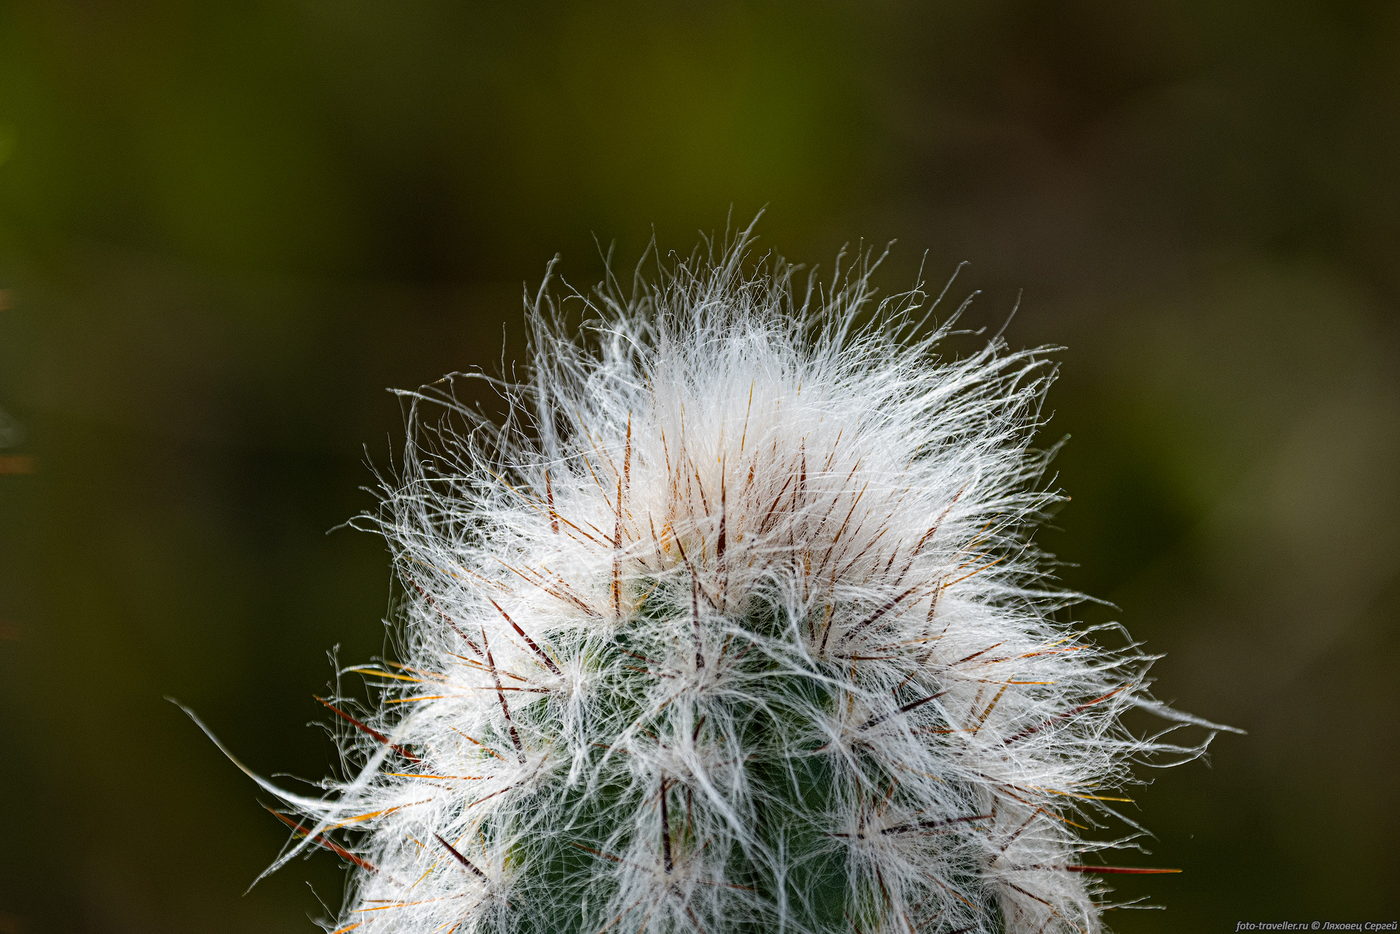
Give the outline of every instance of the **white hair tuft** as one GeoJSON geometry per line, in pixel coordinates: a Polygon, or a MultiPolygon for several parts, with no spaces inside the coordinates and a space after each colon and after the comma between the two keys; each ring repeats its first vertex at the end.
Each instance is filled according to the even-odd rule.
{"type": "Polygon", "coordinates": [[[389,541],[403,586],[401,663],[357,670],[384,684],[380,708],[360,720],[339,700],[325,701],[342,719],[351,774],[322,800],[283,794],[302,841],[278,863],[315,841],[354,863],[353,896],[333,930],[366,934],[592,934],[605,931],[824,934],[1100,931],[1101,874],[1157,871],[1104,866],[1095,853],[1110,845],[1082,835],[1119,801],[1132,762],[1166,752],[1189,758],[1202,750],[1129,735],[1118,716],[1133,705],[1175,717],[1145,694],[1147,657],[1133,645],[1111,649],[1055,615],[1078,597],[1054,588],[1027,531],[1056,496],[1040,482],[1046,456],[1029,448],[1052,369],[1040,351],[1008,351],[998,339],[960,360],[934,354],[950,325],[928,331],[919,291],[876,301],[866,259],[820,283],[774,258],[753,260],[746,231],[736,243],[664,263],[654,278],[569,296],[588,313],[581,338],[566,334],[563,312],[543,289],[533,303],[535,339],[528,382],[500,385],[512,414],[495,426],[457,403],[450,379],[409,394],[411,436],[370,524],[389,541]]]}

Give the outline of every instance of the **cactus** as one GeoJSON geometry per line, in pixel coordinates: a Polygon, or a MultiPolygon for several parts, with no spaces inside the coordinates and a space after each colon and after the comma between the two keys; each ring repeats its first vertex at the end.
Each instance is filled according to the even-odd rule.
{"type": "Polygon", "coordinates": [[[1117,722],[1128,707],[1157,707],[1144,692],[1150,657],[1053,618],[1076,597],[1052,587],[1028,530],[1057,496],[1039,482],[1047,455],[1029,448],[1052,369],[1040,351],[1008,351],[998,340],[959,360],[934,355],[950,325],[928,331],[919,291],[875,301],[866,260],[822,283],[800,279],[779,259],[752,261],[747,239],[664,267],[654,281],[569,296],[589,315],[584,338],[568,337],[555,299],[538,297],[531,380],[503,387],[513,415],[500,427],[456,403],[451,380],[408,394],[412,435],[369,523],[389,540],[402,586],[400,661],[355,669],[384,688],[378,711],[356,716],[345,699],[326,700],[344,731],[353,773],[322,800],[280,792],[298,839],[276,864],[317,843],[353,864],[353,895],[334,931],[466,934],[592,934],[605,931],[823,934],[1098,931],[1102,873],[1166,871],[1103,866],[1080,833],[1119,800],[1132,760],[1173,749],[1188,758],[1201,750],[1132,737],[1117,722]]]}

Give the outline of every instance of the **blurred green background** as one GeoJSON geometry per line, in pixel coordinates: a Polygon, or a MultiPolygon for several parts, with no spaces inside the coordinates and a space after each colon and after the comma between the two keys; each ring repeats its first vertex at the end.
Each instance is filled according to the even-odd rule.
{"type": "Polygon", "coordinates": [[[1041,541],[1070,563],[1063,580],[1118,605],[1080,610],[1090,622],[1121,618],[1157,652],[1160,696],[1250,733],[1218,740],[1210,762],[1161,773],[1138,796],[1154,864],[1184,867],[1182,875],[1124,879],[1118,893],[1168,907],[1110,915],[1119,932],[1231,932],[1237,920],[1392,920],[1399,914],[1396,809],[1400,408],[1400,3],[1316,1],[586,4],[289,0],[220,4],[39,0],[0,3],[0,749],[4,749],[0,932],[306,932],[344,882],[333,855],[296,863],[243,895],[287,837],[252,787],[162,695],[191,704],[254,769],[316,779],[335,761],[314,701],[333,673],[327,650],[352,663],[381,652],[390,583],[384,548],[367,534],[325,531],[372,504],[364,452],[382,464],[402,425],[388,387],[412,387],[451,371],[519,359],[524,334],[520,295],[559,250],[566,278],[587,286],[602,272],[595,235],[628,266],[652,235],[675,249],[767,205],[760,241],[794,259],[826,264],[844,241],[900,242],[879,279],[892,290],[910,286],[922,256],[935,287],[968,259],[951,295],[982,291],[968,322],[997,329],[1020,299],[1010,342],[1065,344],[1049,440],[1073,435],[1056,466],[1073,499],[1041,541]]]}

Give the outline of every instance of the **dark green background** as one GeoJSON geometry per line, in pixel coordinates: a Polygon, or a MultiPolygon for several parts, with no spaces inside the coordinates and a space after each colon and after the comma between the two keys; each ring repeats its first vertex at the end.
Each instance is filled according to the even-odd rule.
{"type": "Polygon", "coordinates": [[[1244,0],[1167,2],[536,3],[325,0],[207,3],[38,0],[0,3],[0,405],[17,426],[0,429],[0,758],[0,932],[306,932],[319,908],[306,883],[337,904],[342,880],[332,855],[294,865],[242,896],[287,835],[257,804],[258,793],[162,695],[192,704],[255,769],[318,778],[334,761],[312,696],[331,678],[330,646],[348,663],[380,653],[390,581],[383,547],[366,534],[321,534],[372,502],[361,444],[381,463],[401,428],[397,403],[382,390],[521,355],[520,294],[558,250],[568,279],[586,286],[601,272],[594,234],[629,264],[652,233],[672,248],[768,205],[761,241],[795,259],[826,264],[845,240],[900,241],[881,283],[909,286],[924,251],[935,286],[968,259],[952,295],[982,290],[969,322],[998,328],[1020,298],[1012,344],[1065,344],[1049,439],[1074,435],[1057,464],[1072,501],[1041,540],[1069,562],[1063,580],[1119,606],[1082,608],[1088,621],[1121,618],[1156,651],[1161,696],[1250,733],[1218,741],[1211,762],[1162,773],[1139,796],[1154,864],[1184,867],[1181,876],[1125,878],[1118,891],[1169,907],[1111,916],[1121,932],[1233,932],[1236,920],[1389,920],[1397,917],[1397,612],[1400,216],[1400,3],[1244,0]]]}

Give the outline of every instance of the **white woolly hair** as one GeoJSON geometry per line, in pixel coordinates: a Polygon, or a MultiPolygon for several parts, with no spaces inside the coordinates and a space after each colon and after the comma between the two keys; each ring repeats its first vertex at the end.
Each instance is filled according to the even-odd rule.
{"type": "Polygon", "coordinates": [[[449,379],[408,394],[410,438],[369,523],[388,540],[402,585],[400,659],[356,670],[383,684],[379,709],[360,713],[343,697],[322,701],[340,717],[348,777],[315,799],[260,783],[288,807],[298,840],[272,868],[317,843],[352,863],[351,897],[332,930],[403,934],[513,932],[1041,932],[1102,930],[1103,873],[1169,871],[1106,865],[1094,853],[1141,836],[1132,821],[1100,843],[1082,836],[1114,816],[1134,761],[1193,758],[1205,748],[1134,737],[1118,723],[1125,709],[1144,706],[1179,725],[1218,726],[1167,710],[1146,696],[1148,657],[1110,626],[1111,649],[1085,628],[1056,618],[1079,597],[1055,588],[1027,530],[1058,497],[1041,482],[1047,455],[1029,448],[1053,370],[1042,351],[1008,351],[998,338],[961,360],[936,354],[951,325],[931,328],[923,292],[876,300],[867,255],[820,281],[773,257],[754,257],[747,230],[730,242],[657,262],[651,275],[554,300],[544,288],[531,300],[534,344],[526,383],[497,382],[511,415],[496,426],[458,402],[449,379]],[[579,307],[587,320],[576,338],[564,321],[579,307]]]}

